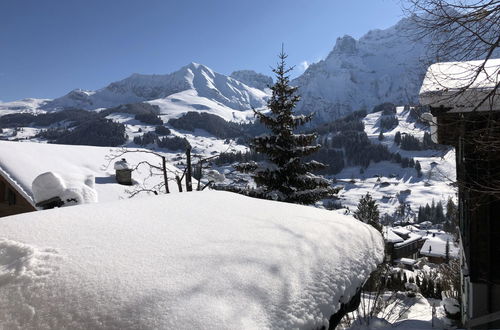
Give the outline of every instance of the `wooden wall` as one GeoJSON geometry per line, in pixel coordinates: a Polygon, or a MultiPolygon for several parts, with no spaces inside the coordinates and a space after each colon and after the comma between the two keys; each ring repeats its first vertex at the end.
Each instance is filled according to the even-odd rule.
{"type": "Polygon", "coordinates": [[[36,211],[35,207],[30,204],[22,195],[18,193],[16,189],[0,175],[0,217],[3,217],[27,212],[36,211]]]}

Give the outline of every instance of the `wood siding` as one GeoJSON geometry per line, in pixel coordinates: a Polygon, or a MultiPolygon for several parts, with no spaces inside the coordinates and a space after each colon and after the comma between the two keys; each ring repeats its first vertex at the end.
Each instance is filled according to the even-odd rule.
{"type": "Polygon", "coordinates": [[[29,212],[36,211],[36,208],[32,205],[6,180],[0,174],[0,217],[3,217],[23,213],[29,212]]]}

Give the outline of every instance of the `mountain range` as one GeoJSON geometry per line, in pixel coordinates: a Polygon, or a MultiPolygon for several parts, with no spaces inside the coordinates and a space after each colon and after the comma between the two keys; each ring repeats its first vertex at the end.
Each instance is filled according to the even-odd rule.
{"type": "MultiPolygon", "coordinates": [[[[301,75],[291,82],[296,85],[302,98],[298,105],[298,112],[316,112],[316,122],[327,122],[359,109],[370,109],[375,105],[385,102],[391,102],[397,104],[411,104],[417,102],[418,91],[426,68],[422,61],[425,49],[423,41],[415,42],[408,31],[412,24],[409,19],[403,19],[394,26],[384,30],[372,30],[358,40],[348,36],[338,38],[333,49],[325,59],[313,64],[301,75]]],[[[218,73],[201,64],[191,63],[172,73],[159,75],[134,74],[95,91],[76,89],[61,97],[54,99],[28,99],[14,102],[0,103],[0,115],[15,112],[57,111],[63,109],[78,109],[93,110],[112,107],[127,103],[148,102],[159,106],[163,115],[176,116],[189,111],[211,112],[231,121],[243,121],[252,118],[252,109],[265,107],[270,91],[267,87],[272,84],[272,78],[249,70],[235,71],[229,76],[218,73]]]]}

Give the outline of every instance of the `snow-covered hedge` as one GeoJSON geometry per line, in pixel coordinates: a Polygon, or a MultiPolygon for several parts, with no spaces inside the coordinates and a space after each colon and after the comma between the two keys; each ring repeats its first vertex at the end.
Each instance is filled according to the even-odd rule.
{"type": "Polygon", "coordinates": [[[376,230],[350,217],[316,208],[256,199],[230,193],[209,191],[167,195],[107,203],[91,204],[31,213],[4,218],[0,227],[0,328],[9,329],[130,329],[309,329],[328,323],[328,319],[340,306],[340,302],[347,302],[383,257],[383,240],[376,230]]]}

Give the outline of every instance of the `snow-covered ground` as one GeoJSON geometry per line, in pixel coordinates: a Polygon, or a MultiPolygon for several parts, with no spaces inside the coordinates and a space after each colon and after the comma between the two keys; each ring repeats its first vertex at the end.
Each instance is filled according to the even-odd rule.
{"type": "MultiPolygon", "coordinates": [[[[217,138],[205,131],[197,128],[194,132],[176,129],[167,124],[163,125],[168,127],[172,134],[171,136],[185,137],[192,147],[192,153],[200,156],[207,157],[212,156],[217,153],[224,152],[244,152],[248,150],[248,147],[236,143],[234,139],[229,139],[229,140],[217,138]]],[[[111,119],[116,122],[125,124],[126,133],[128,136],[128,140],[127,147],[141,147],[133,143],[134,137],[141,136],[147,132],[154,132],[156,126],[145,124],[135,119],[134,120],[134,115],[123,113],[114,113],[107,116],[106,118],[111,119]]],[[[176,151],[157,148],[152,145],[146,147],[158,149],[167,154],[170,159],[177,158],[184,151],[176,151]]],[[[166,122],[168,121],[163,116],[159,116],[166,122]]]]}
{"type": "MultiPolygon", "coordinates": [[[[32,184],[39,175],[48,172],[58,173],[68,188],[81,188],[90,177],[98,194],[97,198],[98,202],[113,201],[130,196],[130,192],[143,187],[151,187],[163,181],[163,176],[156,171],[154,176],[150,176],[150,169],[146,166],[141,166],[131,175],[135,183],[132,187],[121,185],[116,182],[113,162],[122,158],[110,159],[125,150],[117,148],[47,144],[27,142],[0,141],[0,171],[4,177],[8,179],[28,201],[34,202],[35,198],[32,184]]],[[[145,161],[157,166],[161,166],[161,157],[145,152],[130,152],[122,156],[127,159],[131,166],[135,166],[145,161]]],[[[180,170],[171,164],[167,164],[169,178],[173,180],[175,174],[181,174],[180,170]]],[[[174,184],[170,183],[171,191],[175,192],[174,184]]],[[[127,151],[137,150],[148,151],[134,148],[127,151]]]]}
{"type": "Polygon", "coordinates": [[[380,129],[378,124],[381,116],[381,112],[368,114],[363,120],[366,132],[372,143],[380,143],[386,145],[391,152],[398,152],[404,157],[411,158],[420,162],[422,169],[422,177],[418,178],[416,169],[410,168],[402,168],[400,164],[384,161],[377,163],[373,163],[360,175],[360,167],[347,167],[335,176],[343,188],[339,194],[342,205],[355,210],[360,198],[368,192],[377,200],[378,206],[382,214],[386,213],[392,214],[401,202],[409,203],[413,211],[417,211],[419,206],[445,200],[450,197],[455,198],[456,188],[452,185],[456,178],[455,165],[455,153],[453,149],[443,150],[431,150],[411,151],[403,150],[394,143],[394,135],[399,132],[413,135],[421,140],[427,128],[421,124],[408,120],[409,111],[404,111],[404,107],[397,107],[398,126],[389,131],[383,133],[385,137],[382,141],[378,140],[380,129]],[[354,183],[350,182],[354,178],[354,183]]]}
{"type": "MultiPolygon", "coordinates": [[[[368,192],[376,199],[381,213],[393,214],[401,202],[408,203],[415,213],[420,205],[446,200],[450,197],[455,197],[456,189],[453,185],[455,178],[455,154],[453,149],[411,151],[403,150],[394,143],[394,136],[398,131],[403,134],[411,134],[421,140],[428,127],[408,119],[409,111],[405,111],[403,107],[398,107],[396,115],[399,121],[398,126],[384,133],[385,138],[380,142],[378,138],[380,131],[379,124],[381,113],[370,113],[363,120],[365,131],[373,144],[385,144],[391,152],[399,152],[401,156],[411,158],[420,162],[422,169],[422,176],[418,177],[415,168],[402,168],[399,164],[387,161],[372,163],[361,175],[359,166],[345,168],[335,176],[338,184],[343,187],[339,194],[340,201],[344,207],[348,207],[351,211],[355,210],[360,198],[368,192]]],[[[240,145],[234,140],[219,139],[204,131],[198,129],[193,132],[178,130],[166,124],[174,136],[185,137],[193,147],[192,153],[204,157],[209,157],[221,152],[243,152],[248,150],[247,146],[240,145]]],[[[154,131],[155,126],[142,123],[134,119],[134,115],[123,113],[112,113],[107,118],[124,124],[128,138],[127,147],[140,147],[132,142],[134,138],[150,131],[154,131]]],[[[162,112],[160,116],[166,123],[169,118],[175,117],[190,110],[189,105],[181,102],[170,109],[167,103],[171,101],[170,96],[160,101],[155,101],[150,103],[164,103],[160,107],[162,112]],[[175,106],[180,107],[177,111],[175,106]]],[[[4,133],[0,136],[7,139],[28,139],[36,141],[33,137],[41,128],[24,127],[19,129],[14,137],[13,129],[4,129],[4,133]]],[[[156,148],[153,144],[145,148],[153,148],[164,153],[172,164],[182,159],[184,152],[156,148]]],[[[245,121],[246,111],[237,111],[232,120],[237,121],[245,121]]],[[[222,172],[232,172],[231,167],[216,168],[222,172]]],[[[224,117],[233,112],[225,112],[221,110],[220,116],[224,117]]],[[[214,111],[223,106],[210,104],[214,111]]],[[[189,95],[194,91],[190,90],[179,94],[189,95]]],[[[241,175],[242,179],[249,180],[249,175],[241,175]]],[[[196,111],[207,111],[200,108],[196,111]]]]}
{"type": "Polygon", "coordinates": [[[126,328],[201,329],[311,329],[328,323],[329,316],[340,308],[340,303],[348,301],[383,257],[383,241],[381,235],[371,227],[350,217],[311,207],[256,199],[230,193],[209,191],[158,196],[124,201],[76,206],[4,218],[0,227],[0,326],[6,329],[122,329],[126,328]]]}
{"type": "Polygon", "coordinates": [[[364,317],[369,315],[374,303],[373,295],[367,294],[363,296],[360,306],[357,311],[349,314],[348,318],[344,319],[339,328],[353,330],[368,330],[375,329],[379,330],[392,329],[412,330],[427,329],[455,329],[453,322],[446,317],[445,311],[441,300],[423,297],[421,294],[417,293],[415,297],[408,297],[405,292],[388,292],[383,295],[382,299],[386,301],[382,310],[373,317],[364,317]],[[360,316],[362,320],[356,319],[360,316]]]}
{"type": "Polygon", "coordinates": [[[177,118],[188,112],[206,112],[220,116],[227,121],[246,122],[253,119],[254,114],[252,109],[241,110],[237,110],[209,98],[200,96],[197,91],[191,89],[189,90],[180,92],[161,99],[150,101],[148,103],[159,106],[161,118],[166,122],[172,118],[177,118]]]}
{"type": "Polygon", "coordinates": [[[50,101],[50,99],[40,99],[28,98],[23,100],[8,102],[0,102],[0,116],[8,114],[17,113],[31,113],[35,114],[40,113],[45,113],[45,111],[40,109],[46,102],[50,101]]]}

